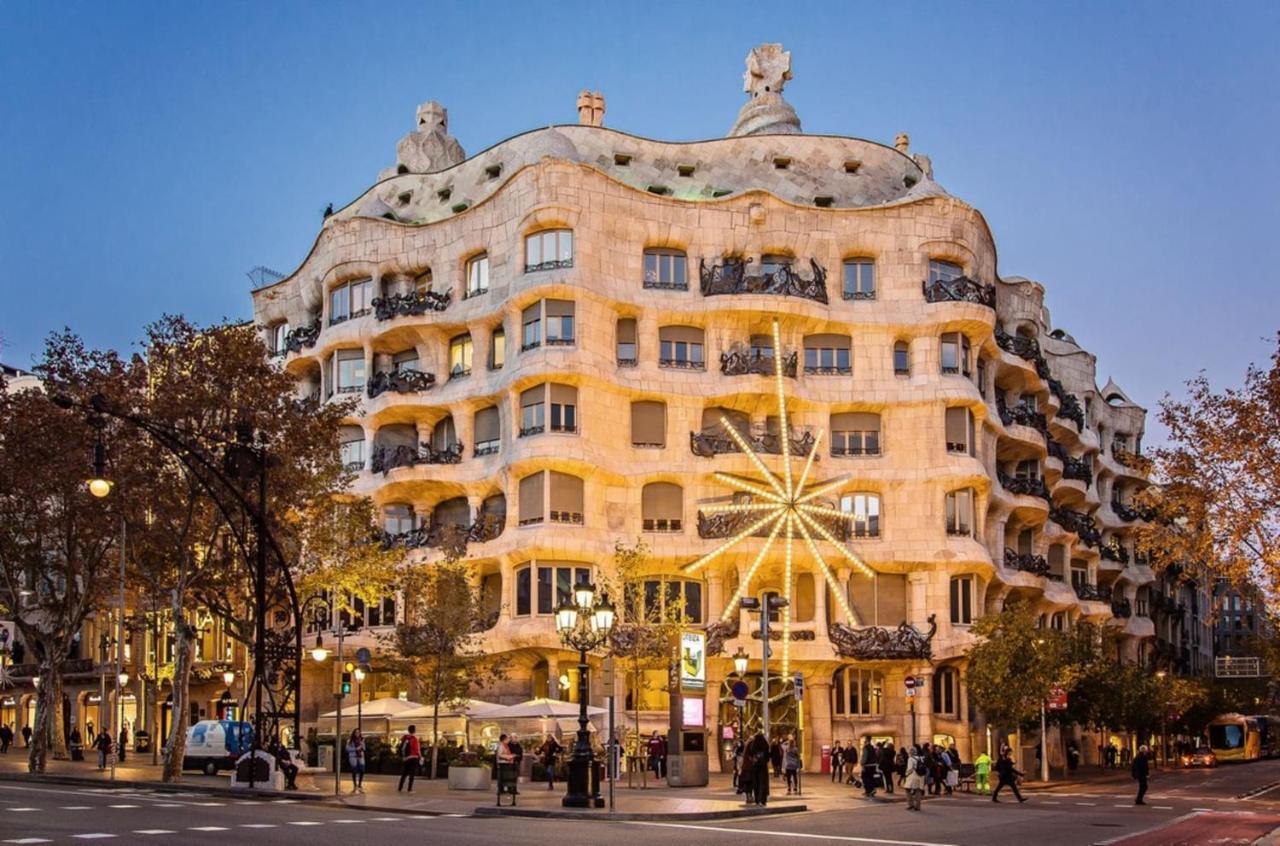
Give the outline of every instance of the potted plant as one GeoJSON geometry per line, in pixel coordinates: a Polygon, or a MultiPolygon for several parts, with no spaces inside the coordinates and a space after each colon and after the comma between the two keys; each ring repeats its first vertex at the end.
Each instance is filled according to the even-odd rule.
{"type": "Polygon", "coordinates": [[[481,760],[478,754],[471,752],[464,752],[455,760],[451,762],[448,771],[448,785],[449,789],[470,790],[488,790],[490,786],[490,774],[488,768],[481,760]]]}

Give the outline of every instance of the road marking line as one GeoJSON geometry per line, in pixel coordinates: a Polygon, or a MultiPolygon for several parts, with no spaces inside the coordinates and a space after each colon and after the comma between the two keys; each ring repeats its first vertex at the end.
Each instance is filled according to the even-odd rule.
{"type": "Polygon", "coordinates": [[[155,829],[144,829],[142,830],[134,830],[133,833],[145,835],[177,834],[177,830],[155,829]]]}
{"type": "Polygon", "coordinates": [[[91,806],[76,805],[72,806],[60,806],[60,810],[86,810],[91,809],[91,806]]]}
{"type": "Polygon", "coordinates": [[[1133,807],[1133,805],[1129,804],[1113,804],[1113,807],[1120,808],[1124,808],[1133,807]]]}
{"type": "Polygon", "coordinates": [[[1205,807],[1193,807],[1191,810],[1194,812],[1211,812],[1213,809],[1205,807]]]}
{"type": "Polygon", "coordinates": [[[302,821],[289,821],[288,824],[298,826],[316,826],[323,825],[323,822],[315,821],[306,820],[302,821]]]}
{"type": "Polygon", "coordinates": [[[196,806],[213,807],[221,807],[226,803],[220,802],[194,802],[196,803],[189,803],[196,806]]]}
{"type": "Polygon", "coordinates": [[[1056,801],[1042,801],[1037,804],[1050,805],[1059,805],[1063,803],[1056,801]]]}
{"type": "Polygon", "coordinates": [[[106,807],[117,809],[129,809],[138,808],[138,805],[130,804],[111,804],[106,807]]]}
{"type": "Polygon", "coordinates": [[[208,832],[219,831],[224,831],[229,830],[225,827],[219,826],[201,826],[199,827],[192,827],[187,830],[208,832]]]}
{"type": "Polygon", "coordinates": [[[39,808],[31,807],[19,807],[15,808],[9,808],[8,810],[12,812],[26,812],[39,811],[39,808]]]}
{"type": "Polygon", "coordinates": [[[297,802],[299,800],[287,799],[273,799],[272,802],[276,804],[292,804],[297,802]]]}
{"type": "Polygon", "coordinates": [[[631,825],[717,832],[806,839],[877,844],[889,844],[889,846],[955,846],[955,844],[946,844],[937,842],[894,840],[870,837],[843,836],[826,834],[735,828],[719,826],[705,826],[683,823],[672,823],[637,821],[623,821],[623,824],[631,825]]]}
{"type": "Polygon", "coordinates": [[[182,803],[156,803],[154,807],[161,808],[166,808],[183,807],[182,803]]]}
{"type": "Polygon", "coordinates": [[[278,826],[276,824],[262,823],[254,823],[250,824],[241,824],[239,827],[256,829],[273,828],[278,826]]]}
{"type": "Polygon", "coordinates": [[[334,820],[329,821],[336,824],[358,824],[364,821],[360,819],[337,819],[334,820]]]}
{"type": "Polygon", "coordinates": [[[1075,804],[1078,806],[1086,806],[1093,807],[1097,805],[1097,803],[1091,802],[1076,802],[1075,804]]]}
{"type": "Polygon", "coordinates": [[[117,835],[109,833],[87,833],[72,835],[73,839],[104,839],[115,838],[117,835]]]}
{"type": "Polygon", "coordinates": [[[1163,810],[1173,810],[1173,806],[1166,806],[1154,805],[1152,809],[1163,810]]]}
{"type": "Polygon", "coordinates": [[[4,843],[21,844],[33,844],[48,843],[52,841],[42,838],[30,837],[28,838],[10,839],[3,841],[4,843]]]}

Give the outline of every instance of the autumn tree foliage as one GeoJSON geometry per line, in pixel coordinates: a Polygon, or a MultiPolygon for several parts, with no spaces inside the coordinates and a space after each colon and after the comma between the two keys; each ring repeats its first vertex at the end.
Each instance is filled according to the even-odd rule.
{"type": "Polygon", "coordinates": [[[1158,517],[1140,530],[1140,542],[1158,568],[1192,563],[1204,566],[1211,575],[1226,578],[1237,585],[1252,582],[1272,596],[1280,586],[1280,338],[1268,368],[1250,365],[1241,386],[1215,390],[1204,374],[1188,382],[1185,399],[1164,398],[1158,417],[1169,433],[1168,444],[1151,451],[1157,485],[1143,495],[1158,517]]]}
{"type": "Polygon", "coordinates": [[[1079,668],[1072,661],[1071,641],[1062,631],[1038,628],[1036,616],[1027,603],[1009,603],[1000,613],[985,616],[975,621],[972,630],[977,642],[969,650],[968,684],[971,700],[993,725],[1011,727],[1029,724],[1038,718],[1040,707],[1052,688],[1071,685],[1079,668]]]}

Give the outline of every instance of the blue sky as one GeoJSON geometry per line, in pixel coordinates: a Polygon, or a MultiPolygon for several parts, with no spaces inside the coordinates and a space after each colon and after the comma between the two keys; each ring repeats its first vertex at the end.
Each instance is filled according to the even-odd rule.
{"type": "Polygon", "coordinates": [[[1053,318],[1100,357],[1099,381],[1111,376],[1148,407],[1203,367],[1216,380],[1237,381],[1248,361],[1264,359],[1280,322],[1274,294],[1280,262],[1280,76],[1273,64],[1280,23],[1279,3],[675,3],[640,3],[7,3],[0,15],[0,359],[27,366],[48,332],[68,324],[95,345],[126,346],[161,312],[182,312],[200,321],[250,315],[246,270],[259,263],[290,272],[311,248],[325,203],[346,204],[394,161],[395,142],[412,127],[416,104],[436,98],[449,107],[451,130],[471,153],[533,126],[576,121],[575,92],[586,86],[606,93],[608,126],[652,137],[690,139],[724,135],[741,105],[742,58],[755,43],[780,40],[792,54],[795,77],[786,92],[808,130],[891,141],[898,131],[910,132],[914,150],[931,154],[939,182],[983,211],[997,236],[1001,272],[1044,281],[1053,318]]]}

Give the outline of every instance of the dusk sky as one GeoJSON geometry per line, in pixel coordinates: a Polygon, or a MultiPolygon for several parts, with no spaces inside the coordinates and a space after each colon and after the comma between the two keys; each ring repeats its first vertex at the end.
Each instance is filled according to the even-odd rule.
{"type": "Polygon", "coordinates": [[[1146,407],[1203,368],[1218,382],[1237,382],[1248,362],[1266,359],[1280,321],[1274,293],[1280,261],[1280,75],[1275,66],[1280,3],[927,3],[405,3],[223,3],[181,4],[10,2],[0,11],[0,360],[26,368],[50,331],[69,325],[94,345],[126,347],[162,312],[181,312],[200,322],[251,315],[247,270],[260,263],[290,273],[313,245],[325,204],[345,205],[395,162],[395,142],[413,127],[415,106],[432,98],[448,107],[451,131],[471,155],[533,126],[576,122],[575,95],[584,86],[605,92],[608,127],[661,139],[723,137],[738,114],[744,55],[757,43],[779,40],[792,54],[794,78],[785,91],[808,132],[852,135],[889,143],[900,130],[910,132],[913,150],[931,155],[940,184],[983,211],[997,238],[1000,272],[1043,281],[1054,322],[1099,356],[1099,383],[1111,376],[1146,407]]]}

